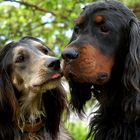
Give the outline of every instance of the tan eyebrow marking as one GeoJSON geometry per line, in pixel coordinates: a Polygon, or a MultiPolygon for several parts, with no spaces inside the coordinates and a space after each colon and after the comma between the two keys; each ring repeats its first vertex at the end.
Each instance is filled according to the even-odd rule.
{"type": "Polygon", "coordinates": [[[76,19],[76,23],[79,25],[82,24],[85,20],[84,16],[80,16],[76,19]]]}
{"type": "Polygon", "coordinates": [[[97,17],[96,15],[94,19],[95,23],[99,24],[99,23],[103,22],[104,18],[103,20],[103,16],[97,15],[97,17]]]}

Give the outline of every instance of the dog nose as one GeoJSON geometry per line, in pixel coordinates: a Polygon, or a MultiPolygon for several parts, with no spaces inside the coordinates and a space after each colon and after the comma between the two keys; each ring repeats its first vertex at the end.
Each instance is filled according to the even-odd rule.
{"type": "Polygon", "coordinates": [[[49,63],[47,63],[47,67],[51,69],[52,70],[60,70],[60,60],[56,58],[52,58],[54,59],[49,60],[49,63]]]}
{"type": "Polygon", "coordinates": [[[64,51],[62,53],[62,58],[67,61],[67,60],[76,59],[79,55],[78,51],[77,51],[73,48],[68,48],[64,49],[64,51]]]}

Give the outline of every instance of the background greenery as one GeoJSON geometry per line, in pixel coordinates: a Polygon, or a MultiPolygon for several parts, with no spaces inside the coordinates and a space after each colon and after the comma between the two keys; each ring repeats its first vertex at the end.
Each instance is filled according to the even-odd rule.
{"type": "MultiPolygon", "coordinates": [[[[24,36],[33,36],[39,38],[43,41],[51,48],[52,48],[57,55],[60,56],[60,53],[67,44],[72,32],[73,24],[75,19],[80,12],[82,7],[87,4],[91,2],[93,2],[93,0],[42,0],[0,0],[0,47],[2,47],[8,42],[12,40],[17,40],[24,36]]],[[[79,121],[75,120],[77,121],[69,122],[65,125],[70,131],[76,140],[84,140],[87,133],[86,125],[84,125],[79,121]]],[[[119,0],[131,8],[136,14],[140,19],[140,1],[138,0],[119,0]]]]}

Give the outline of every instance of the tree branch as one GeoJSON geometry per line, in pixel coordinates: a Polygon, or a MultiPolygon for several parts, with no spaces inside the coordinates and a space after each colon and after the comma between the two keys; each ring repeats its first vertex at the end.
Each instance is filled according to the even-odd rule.
{"type": "Polygon", "coordinates": [[[41,8],[33,4],[22,1],[14,0],[3,0],[6,1],[15,2],[25,6],[28,7],[30,7],[36,10],[46,13],[50,13],[55,16],[57,15],[53,12],[51,11],[49,11],[46,9],[41,8]]]}

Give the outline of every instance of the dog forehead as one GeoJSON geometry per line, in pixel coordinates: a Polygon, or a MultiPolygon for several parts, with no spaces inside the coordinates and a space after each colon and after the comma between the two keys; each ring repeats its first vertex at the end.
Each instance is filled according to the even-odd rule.
{"type": "Polygon", "coordinates": [[[28,44],[25,46],[31,47],[33,49],[37,49],[41,50],[46,48],[49,52],[49,53],[53,55],[53,53],[51,49],[42,42],[40,40],[34,39],[29,39],[31,38],[23,40],[23,43],[28,44]]]}
{"type": "Polygon", "coordinates": [[[95,26],[96,23],[96,25],[100,25],[105,23],[105,25],[109,26],[112,30],[117,31],[119,31],[119,28],[123,27],[121,26],[126,26],[126,24],[129,29],[129,22],[131,18],[125,14],[120,9],[119,12],[116,8],[116,10],[112,8],[111,9],[107,8],[103,8],[99,7],[97,9],[96,5],[94,9],[92,6],[91,4],[85,11],[81,13],[77,19],[79,19],[81,19],[76,22],[77,26],[78,25],[80,24],[77,24],[79,22],[81,23],[81,21],[83,22],[84,21],[84,24],[89,24],[90,26],[86,26],[87,29],[87,27],[91,28],[90,27],[95,27],[95,26]],[[84,19],[83,21],[80,17],[82,17],[82,19],[84,19]],[[90,23],[94,23],[92,24],[90,23]],[[94,25],[94,26],[92,26],[93,25],[94,25]]]}
{"type": "Polygon", "coordinates": [[[28,51],[32,49],[30,48],[26,45],[24,44],[25,45],[21,44],[23,45],[20,44],[18,45],[17,46],[13,48],[12,52],[13,56],[17,55],[18,54],[23,54],[21,53],[25,54],[23,53],[28,50],[28,51]]]}
{"type": "Polygon", "coordinates": [[[134,16],[134,14],[130,9],[120,2],[116,1],[106,1],[102,2],[94,2],[86,6],[85,7],[81,13],[81,15],[90,16],[88,15],[94,14],[98,12],[104,11],[103,12],[107,11],[106,12],[115,14],[115,13],[120,16],[123,16],[123,18],[128,18],[128,20],[132,19],[130,18],[134,16]]]}
{"type": "Polygon", "coordinates": [[[35,45],[33,46],[29,44],[21,43],[20,43],[15,47],[13,48],[12,53],[13,56],[16,56],[20,54],[29,54],[29,53],[33,54],[38,52],[39,50],[40,49],[36,46],[35,45]]]}
{"type": "Polygon", "coordinates": [[[20,51],[29,50],[27,51],[32,50],[42,50],[40,49],[44,46],[45,47],[47,46],[45,46],[38,41],[29,39],[27,40],[23,40],[23,41],[18,43],[18,46],[17,44],[13,51],[20,52],[20,51]]]}
{"type": "Polygon", "coordinates": [[[24,42],[26,43],[30,46],[32,46],[37,47],[35,46],[40,47],[44,45],[40,42],[32,39],[29,39],[24,42]]]}

